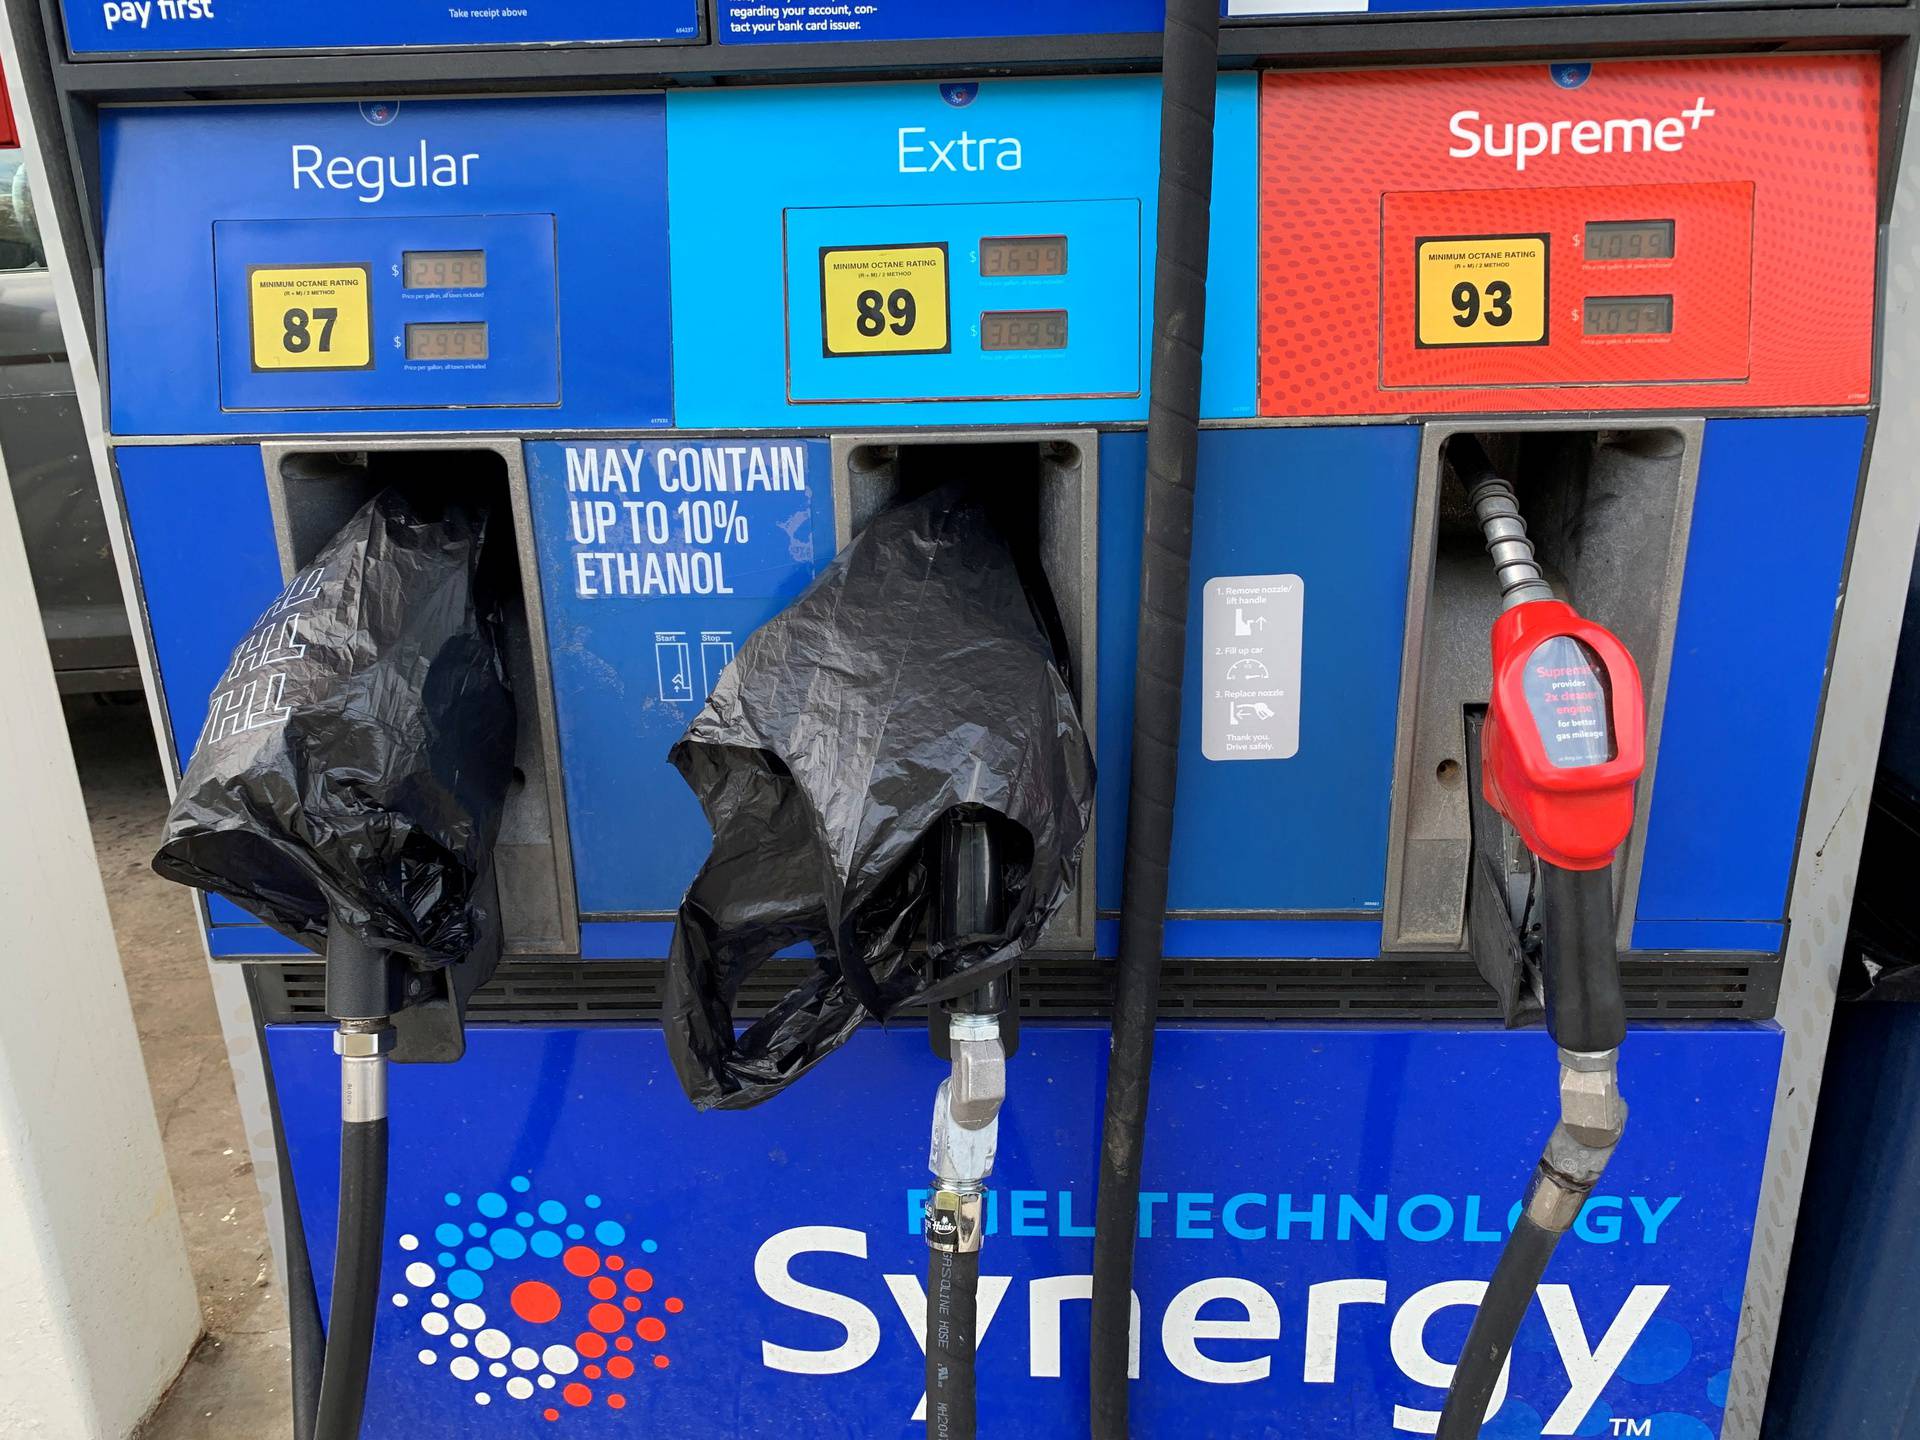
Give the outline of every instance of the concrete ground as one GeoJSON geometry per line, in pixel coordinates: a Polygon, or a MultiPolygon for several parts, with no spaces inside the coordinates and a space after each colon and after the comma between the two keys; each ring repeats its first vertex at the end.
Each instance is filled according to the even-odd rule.
{"type": "Polygon", "coordinates": [[[200,1297],[206,1333],[175,1385],[139,1432],[141,1440],[283,1440],[289,1436],[287,1323],[191,904],[184,891],[154,875],[149,864],[166,810],[166,793],[145,707],[75,696],[66,703],[69,727],[170,1171],[200,1297]]]}

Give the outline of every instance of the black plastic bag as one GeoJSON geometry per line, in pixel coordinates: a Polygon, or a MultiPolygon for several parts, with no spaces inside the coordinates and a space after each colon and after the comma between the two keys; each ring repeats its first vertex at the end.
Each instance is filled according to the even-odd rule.
{"type": "Polygon", "coordinates": [[[706,810],[715,846],[680,907],[668,969],[666,1027],[673,1060],[688,1095],[700,1108],[744,1108],[770,1098],[843,1043],[864,1018],[960,994],[1005,971],[1033,944],[1071,891],[1093,808],[1094,764],[1065,674],[1064,642],[1036,563],[1022,564],[983,502],[951,485],[883,513],[788,609],[750,636],[670,756],[706,810]],[[943,815],[962,808],[996,818],[1009,907],[1002,933],[972,937],[932,967],[909,951],[929,892],[927,839],[943,815]],[[815,973],[736,1038],[732,1007],[743,982],[777,953],[804,941],[814,947],[815,973]]]}
{"type": "Polygon", "coordinates": [[[476,946],[488,924],[480,898],[512,768],[515,714],[492,624],[475,598],[487,523],[484,514],[453,503],[429,518],[391,488],[372,499],[334,536],[241,641],[209,704],[208,717],[168,818],[154,868],[164,877],[223,895],[299,943],[321,950],[331,910],[365,942],[430,968],[452,963],[476,946]]]}

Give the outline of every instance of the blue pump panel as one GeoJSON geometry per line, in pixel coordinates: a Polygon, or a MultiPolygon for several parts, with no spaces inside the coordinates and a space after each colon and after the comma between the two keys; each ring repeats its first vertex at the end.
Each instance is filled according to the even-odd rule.
{"type": "Polygon", "coordinates": [[[118,435],[449,429],[424,409],[459,413],[459,429],[662,428],[672,420],[664,103],[660,96],[109,110],[101,117],[106,220],[105,296],[111,428],[118,435]],[[339,369],[325,364],[304,315],[323,299],[338,321],[339,369]],[[283,307],[262,313],[253,281],[288,276],[283,307]],[[453,272],[430,262],[452,251],[464,258],[453,272]],[[187,164],[189,156],[216,155],[220,164],[187,164]],[[351,350],[356,322],[370,335],[351,350]]]}
{"type": "Polygon", "coordinates": [[[132,54],[219,51],[306,51],[416,46],[432,48],[574,42],[692,42],[700,37],[701,0],[523,0],[517,4],[448,5],[438,0],[330,0],[323,5],[290,4],[285,0],[67,0],[63,7],[69,51],[77,58],[132,54]]]}
{"type": "MultiPolygon", "coordinates": [[[[548,1434],[705,1440],[774,1434],[867,1439],[921,1434],[926,1111],[945,1071],[918,1030],[861,1030],[841,1054],[770,1103],[748,1112],[696,1114],[683,1100],[657,1029],[481,1025],[461,1065],[397,1067],[392,1076],[393,1170],[365,1439],[548,1434]],[[594,1293],[598,1276],[614,1280],[612,1309],[594,1293]]],[[[1135,1281],[1141,1307],[1132,1432],[1142,1440],[1209,1440],[1278,1434],[1382,1440],[1427,1433],[1553,1110],[1554,1047],[1544,1032],[1349,1026],[1160,1028],[1135,1281]]],[[[1647,1424],[1656,1440],[1708,1440],[1720,1432],[1781,1045],[1772,1026],[1636,1027],[1622,1077],[1635,1112],[1625,1142],[1525,1316],[1507,1383],[1483,1440],[1611,1434],[1613,1416],[1647,1424]]],[[[1086,1431],[1088,1283],[1106,1030],[1030,1024],[1011,1068],[981,1264],[980,1433],[1029,1440],[1086,1431]]],[[[332,1268],[338,1156],[337,1066],[326,1027],[271,1027],[267,1037],[321,1301],[332,1268]]]]}
{"type": "MultiPolygon", "coordinates": [[[[970,424],[1084,424],[1143,420],[1156,218],[1159,86],[1155,77],[1090,77],[953,84],[883,84],[718,92],[686,90],[669,95],[676,424],[685,429],[801,429],[970,424]],[[982,246],[991,239],[1046,243],[1008,258],[982,246]],[[860,263],[858,247],[876,247],[871,283],[855,283],[860,263]],[[769,136],[804,137],[763,164],[769,136]]],[[[1251,416],[1254,402],[1255,77],[1238,74],[1220,82],[1204,411],[1209,417],[1251,416]]]]}
{"type": "Polygon", "coordinates": [[[795,403],[1137,397],[1142,389],[1140,201],[1087,201],[791,210],[786,214],[789,396],[795,403]],[[823,331],[830,301],[853,305],[852,339],[862,341],[859,300],[867,299],[872,327],[888,342],[909,345],[930,320],[923,312],[904,336],[884,300],[900,291],[886,278],[842,284],[830,298],[823,290],[829,266],[886,272],[889,256],[903,243],[944,273],[921,288],[943,299],[942,350],[916,353],[838,353],[823,331]]]}
{"type": "MultiPolygon", "coordinates": [[[[557,405],[560,395],[553,215],[504,215],[295,222],[220,222],[214,228],[222,403],[227,410],[358,409],[557,405]],[[261,369],[254,353],[261,348],[312,356],[323,338],[310,319],[291,329],[278,302],[262,336],[250,309],[251,285],[264,274],[304,273],[297,262],[311,255],[344,259],[367,270],[371,318],[370,360],[363,367],[261,369]],[[448,325],[463,331],[458,355],[431,342],[448,325]],[[445,278],[451,254],[460,284],[434,283],[434,268],[445,278]],[[466,338],[477,324],[481,343],[469,353],[466,338]],[[485,284],[464,283],[467,264],[485,284]]],[[[297,312],[313,309],[295,292],[286,302],[297,312]]]]}

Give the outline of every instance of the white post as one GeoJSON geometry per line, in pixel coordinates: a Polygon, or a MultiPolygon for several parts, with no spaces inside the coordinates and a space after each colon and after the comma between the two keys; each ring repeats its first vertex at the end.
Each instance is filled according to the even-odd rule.
{"type": "Polygon", "coordinates": [[[123,1440],[171,1384],[201,1333],[201,1318],[153,1105],[14,506],[0,499],[0,1436],[79,1440],[123,1440]]]}

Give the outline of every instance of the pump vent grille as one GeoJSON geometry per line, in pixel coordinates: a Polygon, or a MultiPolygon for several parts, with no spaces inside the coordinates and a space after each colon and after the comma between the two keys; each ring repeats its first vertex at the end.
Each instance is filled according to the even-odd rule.
{"type": "MultiPolygon", "coordinates": [[[[1497,1021],[1497,1000],[1469,963],[1454,957],[1394,958],[1360,962],[1171,960],[1166,963],[1160,1013],[1165,1020],[1380,1020],[1497,1021]]],[[[664,969],[658,962],[551,963],[510,960],[474,998],[468,1014],[476,1023],[659,1022],[664,996],[664,969]]],[[[1630,1017],[1666,1021],[1771,1018],[1778,990],[1781,960],[1767,955],[1691,955],[1629,959],[1623,969],[1630,1017]]],[[[1107,1019],[1112,965],[1080,958],[1030,961],[1021,968],[1021,1015],[1033,1022],[1107,1019]]],[[[267,1022],[312,1021],[324,1018],[323,969],[316,963],[250,965],[263,1016],[267,1022]]],[[[805,961],[769,963],[743,987],[735,1012],[743,1020],[762,1015],[810,971],[805,961]]]]}

